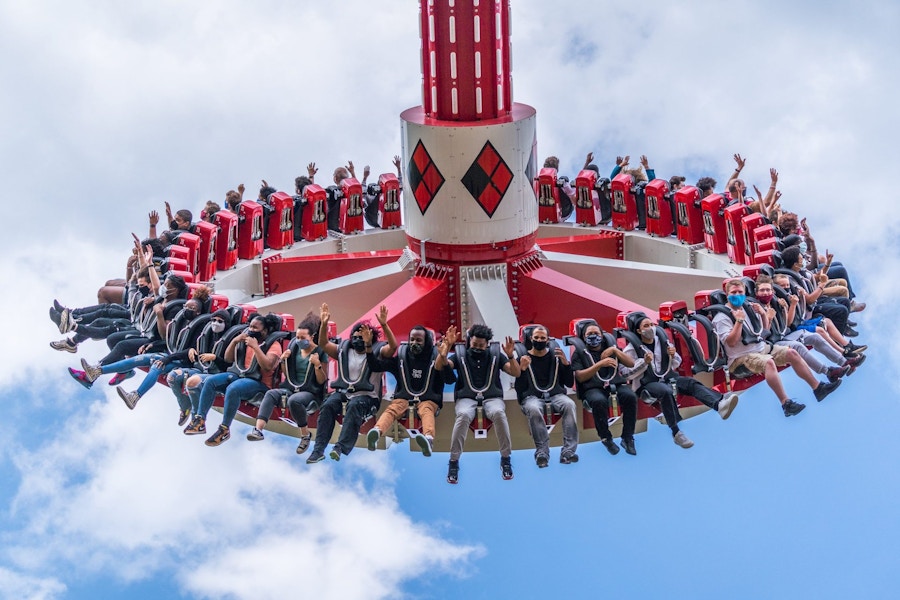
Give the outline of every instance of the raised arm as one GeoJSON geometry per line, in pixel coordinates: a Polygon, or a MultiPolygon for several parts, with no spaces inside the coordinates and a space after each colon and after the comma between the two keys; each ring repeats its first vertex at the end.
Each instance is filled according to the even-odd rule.
{"type": "Polygon", "coordinates": [[[726,191],[728,189],[732,181],[733,181],[739,177],[746,163],[746,159],[742,158],[740,154],[734,154],[733,157],[736,164],[736,168],[727,181],[725,187],[726,191]]]}
{"type": "Polygon", "coordinates": [[[398,346],[396,339],[387,322],[388,316],[388,309],[386,305],[382,305],[377,316],[377,319],[385,335],[387,343],[386,345],[382,347],[380,353],[382,358],[388,358],[394,354],[398,346]]]}
{"type": "Polygon", "coordinates": [[[322,347],[326,354],[333,359],[336,359],[338,355],[338,346],[328,338],[328,323],[331,317],[327,303],[322,303],[320,311],[320,319],[321,321],[318,338],[319,346],[322,347]]]}

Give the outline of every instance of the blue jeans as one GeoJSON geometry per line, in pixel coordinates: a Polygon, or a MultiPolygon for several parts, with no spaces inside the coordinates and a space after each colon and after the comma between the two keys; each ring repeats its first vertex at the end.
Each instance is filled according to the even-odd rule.
{"type": "Polygon", "coordinates": [[[181,410],[189,410],[196,415],[199,404],[195,405],[192,404],[191,398],[184,388],[185,383],[189,377],[195,374],[201,374],[200,369],[186,368],[177,368],[169,372],[167,378],[167,382],[169,386],[176,398],[178,405],[181,410]]]}
{"type": "MultiPolygon", "coordinates": [[[[535,457],[549,457],[549,434],[544,417],[545,401],[534,396],[527,396],[521,406],[522,411],[528,420],[529,427],[536,446],[535,457]]],[[[563,445],[561,449],[561,456],[570,456],[576,453],[578,441],[578,432],[575,403],[567,396],[563,394],[552,396],[546,401],[552,406],[553,410],[560,413],[563,432],[563,445]]]]}
{"type": "Polygon", "coordinates": [[[229,427],[233,421],[241,401],[250,399],[259,393],[263,393],[269,389],[257,380],[240,377],[233,373],[227,372],[210,376],[204,381],[200,394],[199,413],[205,420],[213,402],[216,394],[221,391],[225,391],[222,426],[229,427]]]}

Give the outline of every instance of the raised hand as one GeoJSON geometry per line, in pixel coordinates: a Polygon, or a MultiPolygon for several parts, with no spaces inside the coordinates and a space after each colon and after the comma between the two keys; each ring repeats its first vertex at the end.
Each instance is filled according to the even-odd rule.
{"type": "Polygon", "coordinates": [[[308,178],[313,179],[318,171],[316,167],[316,163],[314,162],[310,162],[307,166],[308,178]]]}
{"type": "Polygon", "coordinates": [[[740,154],[734,154],[733,157],[735,162],[737,166],[737,171],[742,171],[745,165],[747,159],[743,159],[740,154]]]}
{"type": "Polygon", "coordinates": [[[366,323],[360,327],[359,331],[361,336],[365,342],[366,346],[371,346],[373,337],[373,334],[371,329],[366,323]]]}
{"type": "Polygon", "coordinates": [[[150,212],[148,216],[149,220],[149,226],[154,227],[158,224],[159,220],[159,215],[157,211],[154,210],[150,211],[150,212]]]}
{"type": "Polygon", "coordinates": [[[770,172],[771,184],[773,185],[777,185],[778,179],[778,173],[776,169],[774,168],[770,168],[770,172]]]}
{"type": "Polygon", "coordinates": [[[330,319],[331,316],[329,310],[327,303],[322,303],[320,311],[320,319],[321,323],[327,323],[330,319]]]}
{"type": "Polygon", "coordinates": [[[641,155],[640,158],[640,163],[643,167],[646,170],[644,171],[649,170],[649,163],[647,158],[646,155],[641,155]]]}
{"type": "Polygon", "coordinates": [[[383,326],[387,324],[388,314],[388,309],[386,305],[381,305],[378,313],[376,317],[379,323],[383,326]]]}

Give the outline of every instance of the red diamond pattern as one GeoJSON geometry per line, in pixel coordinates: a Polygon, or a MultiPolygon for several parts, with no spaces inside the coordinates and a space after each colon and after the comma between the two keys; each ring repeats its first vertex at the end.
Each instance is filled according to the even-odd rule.
{"type": "Polygon", "coordinates": [[[424,215],[433,200],[444,183],[445,179],[434,163],[430,155],[420,139],[413,152],[408,166],[409,174],[409,182],[420,211],[424,215]]]}
{"type": "Polygon", "coordinates": [[[514,176],[511,170],[490,142],[487,141],[477,157],[461,180],[462,183],[489,217],[493,215],[508,190],[514,176]]]}

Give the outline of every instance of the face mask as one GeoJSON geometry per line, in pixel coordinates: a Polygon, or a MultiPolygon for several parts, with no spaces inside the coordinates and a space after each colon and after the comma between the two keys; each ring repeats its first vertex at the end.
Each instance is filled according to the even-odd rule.
{"type": "Polygon", "coordinates": [[[469,348],[469,354],[475,358],[479,358],[483,357],[485,353],[485,349],[471,347],[473,348],[469,348]]]}
{"type": "Polygon", "coordinates": [[[177,221],[174,220],[170,222],[170,229],[174,231],[179,229],[177,221]]]}
{"type": "Polygon", "coordinates": [[[410,342],[408,347],[409,351],[412,355],[417,356],[422,353],[424,348],[423,344],[415,342],[410,342]]]}
{"type": "Polygon", "coordinates": [[[159,291],[159,295],[162,297],[166,297],[168,294],[168,290],[167,286],[164,283],[160,285],[159,291]]]}
{"type": "Polygon", "coordinates": [[[800,247],[801,254],[806,254],[808,249],[807,243],[805,241],[801,241],[799,244],[799,249],[800,247]]]}
{"type": "Polygon", "coordinates": [[[225,327],[225,323],[221,322],[213,321],[210,325],[210,329],[215,333],[221,333],[225,327]]]}
{"type": "Polygon", "coordinates": [[[352,337],[351,340],[351,346],[355,351],[359,352],[363,352],[365,349],[365,341],[360,337],[352,337]]]}
{"type": "Polygon", "coordinates": [[[757,294],[756,298],[760,302],[765,305],[769,305],[773,298],[773,294],[757,294]]]}
{"type": "Polygon", "coordinates": [[[532,343],[533,348],[538,351],[542,351],[546,349],[549,343],[545,340],[539,340],[541,341],[533,340],[532,343]]]}
{"type": "Polygon", "coordinates": [[[590,346],[595,347],[600,345],[602,339],[599,334],[590,334],[585,337],[586,343],[590,346]]]}
{"type": "Polygon", "coordinates": [[[257,341],[261,341],[264,337],[264,335],[262,331],[258,331],[248,330],[248,334],[247,332],[248,337],[251,337],[257,340],[257,341]]]}
{"type": "Polygon", "coordinates": [[[728,299],[729,303],[736,307],[741,307],[744,303],[746,299],[746,294],[729,294],[728,299]]]}
{"type": "Polygon", "coordinates": [[[300,350],[307,350],[310,346],[310,340],[308,339],[303,339],[299,340],[297,345],[300,350]]]}
{"type": "Polygon", "coordinates": [[[653,327],[641,330],[640,335],[642,339],[649,341],[653,340],[655,333],[653,327]]]}
{"type": "Polygon", "coordinates": [[[149,286],[140,286],[139,285],[138,290],[143,296],[145,296],[149,295],[151,291],[149,286]]]}
{"type": "Polygon", "coordinates": [[[188,320],[192,320],[197,316],[197,312],[194,310],[185,308],[183,311],[184,318],[188,320]]]}

